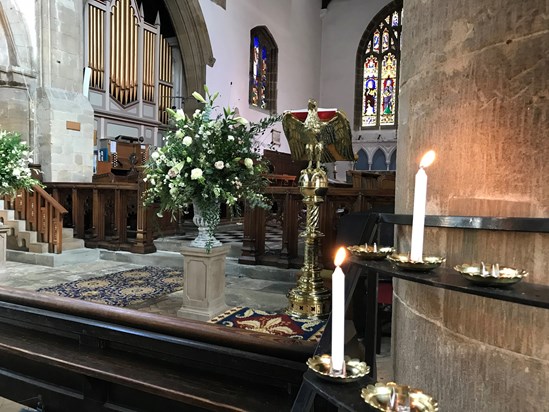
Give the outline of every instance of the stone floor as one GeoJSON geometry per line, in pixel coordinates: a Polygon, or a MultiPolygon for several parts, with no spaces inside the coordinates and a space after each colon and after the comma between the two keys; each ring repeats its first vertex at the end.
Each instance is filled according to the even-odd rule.
{"type": "MultiPolygon", "coordinates": [[[[5,267],[0,270],[0,285],[18,288],[33,290],[72,281],[80,280],[144,266],[140,264],[101,260],[94,262],[83,263],[76,265],[67,265],[56,267],[41,266],[7,261],[5,267]]],[[[246,276],[236,275],[227,275],[226,280],[225,294],[227,307],[246,306],[269,311],[282,311],[287,305],[286,293],[296,284],[290,282],[260,279],[254,279],[246,276]]],[[[178,291],[155,301],[150,305],[140,306],[138,310],[170,316],[175,316],[182,303],[182,291],[178,291]]]]}
{"type": "MultiPolygon", "coordinates": [[[[161,261],[167,261],[164,256],[150,256],[150,262],[143,255],[135,257],[138,263],[132,263],[131,256],[124,255],[124,261],[116,260],[106,260],[105,256],[115,259],[112,254],[104,253],[101,258],[91,262],[74,263],[55,267],[9,261],[0,270],[0,285],[33,290],[65,282],[78,280],[144,266],[157,264],[161,261]]],[[[230,269],[227,273],[226,282],[226,299],[227,307],[244,306],[271,311],[282,311],[287,305],[286,293],[295,286],[295,270],[275,270],[265,267],[253,267],[253,272],[250,271],[250,266],[242,266],[237,264],[236,259],[227,258],[230,269]],[[258,276],[250,276],[251,272],[258,276]]],[[[183,292],[179,291],[166,296],[147,305],[140,306],[138,310],[169,316],[176,316],[177,311],[181,306],[183,292]]],[[[384,382],[392,380],[392,362],[390,352],[390,337],[384,337],[382,341],[382,352],[378,357],[378,380],[384,382]]],[[[0,412],[15,412],[26,411],[19,404],[0,398],[0,412]]]]}

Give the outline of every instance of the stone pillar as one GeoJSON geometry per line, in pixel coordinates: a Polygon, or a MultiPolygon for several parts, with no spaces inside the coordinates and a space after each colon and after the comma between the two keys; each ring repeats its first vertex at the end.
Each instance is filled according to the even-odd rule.
{"type": "Polygon", "coordinates": [[[89,102],[82,94],[48,87],[37,90],[38,105],[37,114],[37,121],[39,142],[39,160],[42,166],[44,182],[91,182],[93,171],[93,110],[89,102]]]}
{"type": "Polygon", "coordinates": [[[0,223],[0,265],[2,268],[5,264],[6,260],[7,237],[10,230],[10,228],[6,226],[5,225],[4,227],[2,223],[0,223]]]}
{"type": "MultiPolygon", "coordinates": [[[[498,0],[447,2],[432,0],[408,0],[404,2],[402,44],[396,194],[396,213],[411,213],[413,208],[413,184],[420,157],[430,148],[437,152],[437,160],[428,170],[427,214],[517,217],[548,217],[549,193],[549,108],[547,71],[549,42],[547,1],[537,0],[498,0]]],[[[541,309],[443,290],[399,280],[395,285],[393,329],[393,355],[396,381],[423,389],[437,399],[442,411],[542,411],[549,405],[549,345],[549,311],[541,309]]],[[[549,285],[549,235],[518,233],[484,233],[446,229],[426,229],[424,253],[448,257],[446,266],[481,260],[517,267],[531,272],[527,281],[549,285]]],[[[397,235],[399,251],[409,251],[410,230],[402,230],[397,235]]]]}
{"type": "Polygon", "coordinates": [[[74,0],[44,0],[37,3],[39,49],[41,62],[38,86],[36,93],[36,125],[39,150],[39,162],[42,167],[44,181],[91,182],[93,171],[93,139],[94,123],[93,110],[89,102],[82,94],[84,53],[83,46],[83,9],[85,2],[74,0]]]}
{"type": "Polygon", "coordinates": [[[225,301],[225,263],[227,254],[230,249],[230,245],[226,245],[213,248],[208,252],[204,248],[187,247],[183,247],[181,252],[184,257],[184,289],[183,306],[178,310],[177,315],[181,317],[205,321],[210,319],[223,312],[227,309],[225,301]]]}

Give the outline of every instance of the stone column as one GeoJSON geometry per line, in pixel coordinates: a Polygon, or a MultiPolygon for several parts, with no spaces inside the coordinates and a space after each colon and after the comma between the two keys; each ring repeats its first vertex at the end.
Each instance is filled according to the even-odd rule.
{"type": "Polygon", "coordinates": [[[6,255],[7,239],[8,233],[10,229],[9,227],[5,226],[4,227],[2,223],[0,223],[0,266],[4,266],[6,261],[6,255]]]}
{"type": "MultiPolygon", "coordinates": [[[[549,193],[549,132],[548,65],[549,37],[546,1],[541,0],[466,0],[458,2],[442,2],[434,0],[405,0],[402,44],[396,196],[396,213],[412,213],[414,176],[421,156],[430,148],[437,152],[437,160],[428,170],[427,214],[517,217],[548,217],[549,193]]],[[[549,311],[430,287],[399,280],[395,285],[393,349],[396,381],[423,389],[437,399],[442,411],[542,411],[549,405],[549,345],[549,311]]],[[[549,285],[549,234],[496,233],[447,229],[426,229],[424,253],[448,257],[446,266],[475,261],[496,262],[530,271],[527,281],[549,285]]],[[[399,251],[409,251],[410,231],[398,232],[399,251]]]]}
{"type": "Polygon", "coordinates": [[[93,139],[94,123],[93,110],[88,100],[83,95],[83,64],[84,60],[83,39],[83,9],[85,2],[77,0],[43,0],[37,3],[37,24],[39,51],[41,60],[38,87],[36,91],[36,124],[39,153],[39,162],[42,167],[44,181],[91,182],[93,171],[93,139]]]}
{"type": "Polygon", "coordinates": [[[225,301],[225,263],[227,254],[230,249],[229,245],[212,248],[208,253],[205,248],[183,247],[181,252],[184,257],[184,287],[183,306],[178,310],[177,315],[181,317],[205,321],[210,319],[223,312],[227,309],[225,301]]]}

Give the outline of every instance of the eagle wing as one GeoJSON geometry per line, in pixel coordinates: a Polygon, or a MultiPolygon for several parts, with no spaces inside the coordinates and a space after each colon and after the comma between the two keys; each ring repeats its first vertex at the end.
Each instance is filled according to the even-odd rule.
{"type": "Polygon", "coordinates": [[[323,125],[321,132],[320,139],[324,143],[325,147],[322,158],[322,162],[332,162],[342,160],[355,160],[352,145],[352,134],[350,124],[347,118],[343,112],[337,110],[335,116],[323,125]]]}
{"type": "Polygon", "coordinates": [[[288,141],[293,161],[294,160],[308,160],[308,154],[306,150],[306,145],[308,142],[308,133],[305,129],[304,124],[295,117],[290,111],[285,111],[282,117],[282,122],[283,130],[288,141]]]}

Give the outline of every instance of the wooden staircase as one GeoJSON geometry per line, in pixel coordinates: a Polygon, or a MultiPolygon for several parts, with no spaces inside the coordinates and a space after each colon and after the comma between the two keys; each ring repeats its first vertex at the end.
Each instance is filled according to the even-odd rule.
{"type": "Polygon", "coordinates": [[[16,197],[0,199],[0,221],[5,226],[11,229],[7,239],[7,249],[36,253],[55,253],[60,254],[64,250],[84,248],[84,241],[73,237],[73,228],[62,228],[63,216],[67,211],[53,198],[39,186],[35,186],[33,192],[19,192],[16,197]]]}

